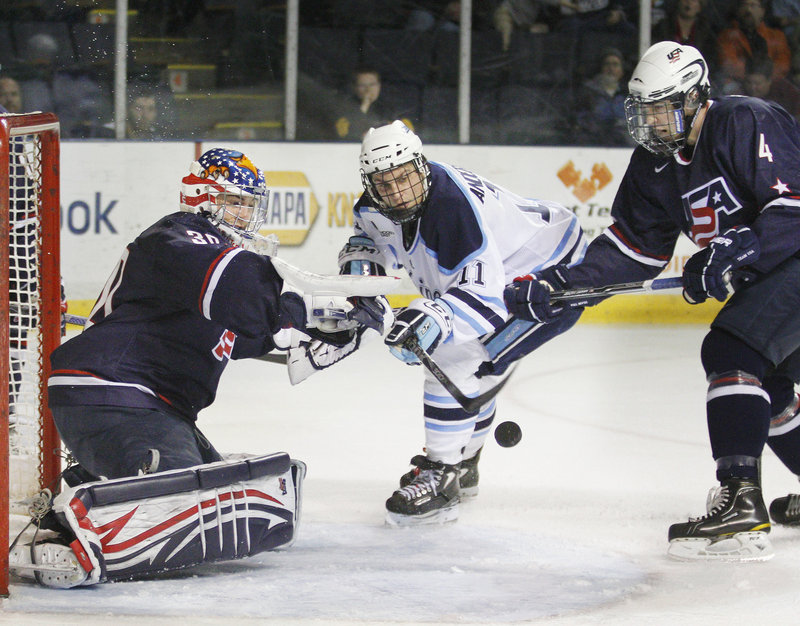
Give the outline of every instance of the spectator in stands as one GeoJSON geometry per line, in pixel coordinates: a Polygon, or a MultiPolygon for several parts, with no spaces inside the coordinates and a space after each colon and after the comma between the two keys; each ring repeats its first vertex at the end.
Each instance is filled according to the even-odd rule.
{"type": "MultiPolygon", "coordinates": [[[[418,31],[439,30],[455,32],[460,31],[460,24],[461,4],[459,0],[419,0],[410,3],[405,29],[418,31]]],[[[487,10],[483,5],[488,3],[481,3],[473,8],[473,30],[480,30],[483,17],[483,12],[487,10]]]]}
{"type": "Polygon", "coordinates": [[[494,27],[501,34],[503,51],[509,51],[513,31],[518,30],[534,33],[545,33],[550,31],[550,23],[546,18],[546,3],[539,0],[502,0],[495,10],[493,16],[494,27]]]}
{"type": "Polygon", "coordinates": [[[623,54],[617,48],[607,48],[601,52],[599,71],[582,85],[576,97],[576,111],[577,137],[581,142],[596,145],[627,146],[634,145],[628,131],[625,112],[625,100],[628,95],[626,62],[623,54]]]}
{"type": "Polygon", "coordinates": [[[660,41],[673,41],[697,48],[709,63],[714,63],[716,56],[716,35],[703,11],[708,0],[678,0],[667,12],[665,18],[656,24],[652,31],[652,42],[656,43],[660,41]]]}
{"type": "Polygon", "coordinates": [[[785,35],[781,30],[769,27],[764,20],[766,10],[764,0],[738,0],[734,18],[729,26],[719,34],[717,39],[719,67],[722,77],[722,93],[735,93],[740,90],[745,74],[745,66],[747,59],[752,57],[767,56],[772,60],[774,66],[772,78],[784,78],[789,73],[791,62],[791,52],[785,35]]]}
{"type": "Polygon", "coordinates": [[[23,99],[28,110],[32,111],[55,112],[59,117],[62,137],[109,137],[109,131],[104,125],[111,113],[111,91],[102,87],[88,69],[58,67],[57,62],[58,46],[52,36],[40,32],[29,39],[25,48],[27,56],[23,61],[27,77],[20,80],[23,99]]]}
{"type": "Polygon", "coordinates": [[[128,86],[128,103],[126,125],[126,137],[130,139],[148,140],[166,139],[166,134],[162,125],[159,113],[158,99],[155,90],[145,85],[138,85],[133,83],[128,86]]]}
{"type": "Polygon", "coordinates": [[[23,113],[22,102],[22,93],[19,83],[13,78],[9,76],[0,75],[0,106],[4,107],[7,113],[23,113]]]}
{"type": "Polygon", "coordinates": [[[780,105],[800,122],[800,90],[786,78],[773,77],[773,65],[771,60],[767,57],[747,59],[746,71],[743,83],[743,94],[775,102],[780,105]]]}
{"type": "Polygon", "coordinates": [[[800,41],[800,0],[772,0],[770,9],[775,25],[783,31],[790,43],[790,47],[792,47],[792,42],[796,42],[800,41]]]}
{"type": "Polygon", "coordinates": [[[558,29],[580,37],[585,31],[605,32],[617,34],[623,37],[631,37],[636,36],[638,31],[636,25],[630,21],[630,16],[635,14],[637,5],[627,0],[558,0],[562,16],[558,24],[558,29]]]}
{"type": "Polygon", "coordinates": [[[353,71],[352,94],[343,104],[342,108],[335,117],[335,139],[360,142],[369,128],[384,125],[390,122],[392,118],[380,98],[381,92],[381,74],[372,67],[361,66],[353,71]]]}

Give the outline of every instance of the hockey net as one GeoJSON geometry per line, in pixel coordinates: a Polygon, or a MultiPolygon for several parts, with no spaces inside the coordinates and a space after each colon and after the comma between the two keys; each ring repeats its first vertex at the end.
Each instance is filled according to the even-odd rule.
{"type": "MultiPolygon", "coordinates": [[[[55,115],[47,113],[0,116],[0,231],[6,244],[0,246],[0,309],[3,319],[0,329],[0,378],[8,381],[7,393],[0,393],[0,443],[9,453],[0,455],[0,537],[8,547],[16,515],[24,514],[31,497],[44,487],[55,489],[60,468],[58,436],[47,406],[47,380],[49,373],[49,354],[60,342],[59,195],[59,125],[55,115]]],[[[0,548],[0,595],[8,594],[8,550],[0,548]]]]}

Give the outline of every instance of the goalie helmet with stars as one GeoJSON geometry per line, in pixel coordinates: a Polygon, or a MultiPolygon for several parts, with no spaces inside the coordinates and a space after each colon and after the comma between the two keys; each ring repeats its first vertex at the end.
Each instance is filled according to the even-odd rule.
{"type": "Polygon", "coordinates": [[[427,160],[422,154],[422,142],[402,121],[396,120],[390,124],[369,130],[363,139],[360,157],[360,169],[363,186],[379,212],[398,225],[417,219],[422,213],[427,202],[430,185],[431,175],[427,160]]]}
{"type": "Polygon", "coordinates": [[[241,234],[257,233],[266,219],[270,194],[262,171],[254,165],[250,159],[240,152],[223,148],[214,148],[206,152],[190,165],[190,173],[182,179],[180,199],[181,210],[205,215],[215,224],[229,227],[241,234]]]}

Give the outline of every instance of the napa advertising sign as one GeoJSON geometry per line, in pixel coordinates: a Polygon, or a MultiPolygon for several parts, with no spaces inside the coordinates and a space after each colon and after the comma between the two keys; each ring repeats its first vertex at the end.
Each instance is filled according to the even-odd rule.
{"type": "MultiPolygon", "coordinates": [[[[280,240],[279,255],[297,265],[316,272],[337,273],[336,255],[352,231],[352,207],[361,194],[357,144],[332,144],[257,142],[235,145],[182,142],[81,142],[64,142],[61,151],[61,202],[62,270],[69,299],[95,299],[127,243],[165,214],[178,210],[180,182],[199,153],[219,145],[242,151],[263,170],[271,192],[270,210],[262,234],[275,233],[280,240]]],[[[590,239],[609,225],[612,201],[630,158],[629,149],[606,149],[530,147],[445,146],[431,145],[424,148],[429,160],[447,162],[475,172],[523,196],[559,201],[575,212],[590,239]]],[[[669,273],[676,273],[695,248],[688,240],[680,242],[669,273]]],[[[410,281],[402,282],[402,291],[414,293],[410,281]]]]}

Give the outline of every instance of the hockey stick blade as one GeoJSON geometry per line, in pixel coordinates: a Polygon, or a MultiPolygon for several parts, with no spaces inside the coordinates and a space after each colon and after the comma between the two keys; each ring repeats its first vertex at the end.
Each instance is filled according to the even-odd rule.
{"type": "Polygon", "coordinates": [[[683,288],[682,277],[672,277],[634,282],[613,284],[599,287],[580,288],[562,291],[556,291],[550,294],[551,301],[565,304],[570,308],[579,308],[591,304],[596,298],[628,293],[645,293],[662,290],[683,288]]]}
{"type": "Polygon", "coordinates": [[[461,391],[423,348],[419,344],[416,336],[412,335],[403,343],[403,347],[411,351],[437,380],[466,412],[475,413],[484,405],[493,399],[505,385],[509,378],[508,376],[494,387],[475,397],[468,397],[461,391]]]}
{"type": "Polygon", "coordinates": [[[346,297],[371,297],[385,295],[391,293],[400,287],[401,278],[392,276],[329,275],[319,274],[300,269],[279,258],[271,257],[271,261],[275,269],[284,281],[302,293],[313,294],[325,294],[340,295],[346,297]]]}

